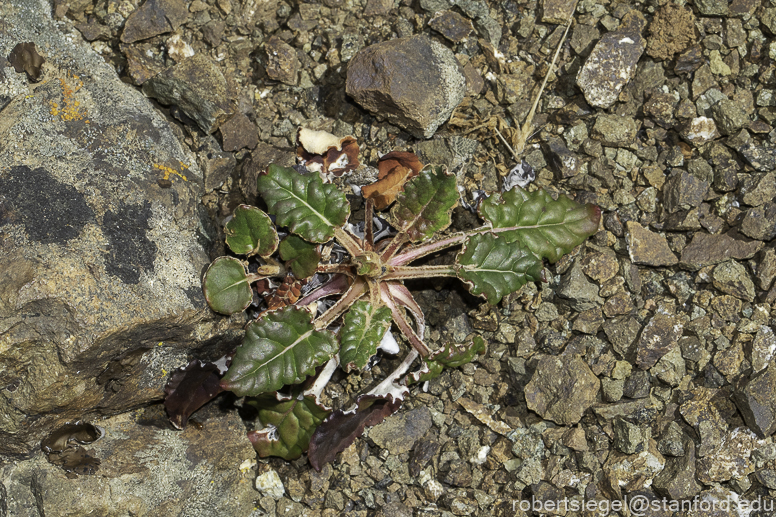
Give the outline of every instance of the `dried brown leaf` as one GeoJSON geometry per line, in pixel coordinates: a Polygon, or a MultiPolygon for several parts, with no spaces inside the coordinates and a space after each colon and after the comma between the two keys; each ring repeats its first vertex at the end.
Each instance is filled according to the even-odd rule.
{"type": "Polygon", "coordinates": [[[393,151],[383,156],[378,163],[378,182],[362,187],[362,194],[365,199],[373,199],[376,210],[383,210],[392,204],[399,193],[403,191],[405,183],[410,179],[418,175],[423,166],[418,157],[412,152],[393,151]]]}

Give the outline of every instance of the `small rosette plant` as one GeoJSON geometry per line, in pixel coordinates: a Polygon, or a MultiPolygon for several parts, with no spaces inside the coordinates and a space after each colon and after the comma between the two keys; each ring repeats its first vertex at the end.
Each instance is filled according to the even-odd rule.
{"type": "Polygon", "coordinates": [[[581,205],[562,195],[555,201],[545,191],[528,192],[518,187],[492,195],[480,203],[478,212],[485,224],[467,232],[441,234],[451,225],[451,212],[460,199],[455,176],[440,166],[426,166],[400,188],[386,218],[395,232],[378,239],[373,227],[376,215],[372,200],[366,199],[364,234],[355,234],[349,225],[350,205],[344,193],[332,184],[325,184],[317,173],[302,174],[293,169],[272,165],[258,177],[258,189],[267,206],[267,213],[248,205],[239,206],[226,226],[226,243],[231,251],[251,261],[223,256],[212,262],[203,279],[204,294],[212,309],[226,315],[246,310],[254,300],[253,282],[285,276],[289,270],[298,280],[315,276],[317,287],[278,308],[264,312],[248,324],[243,344],[237,348],[219,387],[245,397],[257,410],[264,428],[248,435],[261,456],[273,455],[292,460],[308,450],[311,464],[318,469],[353,441],[367,425],[373,425],[398,409],[411,384],[436,378],[444,368],[461,366],[486,350],[484,341],[478,337],[465,344],[449,344],[432,351],[424,340],[425,322],[423,311],[403,281],[437,277],[458,277],[472,293],[495,304],[527,282],[541,279],[544,259],[555,262],[598,230],[601,209],[592,205],[581,205]],[[397,369],[367,393],[358,397],[354,407],[333,410],[320,404],[319,395],[339,365],[346,371],[363,370],[389,337],[394,324],[412,348],[397,369]],[[461,248],[451,265],[413,265],[420,259],[453,247],[461,248]],[[335,244],[348,255],[342,260],[321,257],[335,244]],[[323,298],[335,300],[324,309],[316,310],[323,298]],[[409,373],[412,363],[419,358],[421,367],[409,373]],[[279,240],[278,228],[288,233],[279,240]]]}

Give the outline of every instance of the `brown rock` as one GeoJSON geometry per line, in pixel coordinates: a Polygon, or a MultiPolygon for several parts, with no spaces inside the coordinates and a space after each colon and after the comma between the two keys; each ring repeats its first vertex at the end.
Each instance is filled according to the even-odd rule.
{"type": "Polygon", "coordinates": [[[152,51],[153,45],[144,43],[130,44],[120,44],[120,48],[127,60],[127,73],[134,85],[141,85],[164,70],[165,66],[162,56],[157,53],[152,51]]]}
{"type": "Polygon", "coordinates": [[[221,125],[219,129],[222,136],[222,147],[224,151],[237,151],[243,149],[255,149],[258,144],[258,134],[256,125],[249,120],[246,116],[241,113],[237,113],[232,117],[221,125]]]}
{"type": "Polygon", "coordinates": [[[199,53],[169,68],[162,73],[145,82],[143,86],[143,92],[163,104],[177,106],[185,115],[194,120],[203,131],[209,134],[214,132],[220,124],[231,116],[235,107],[230,103],[227,83],[219,67],[205,54],[199,53]]]}
{"type": "Polygon", "coordinates": [[[683,456],[666,458],[665,468],[655,477],[653,485],[657,493],[672,500],[690,499],[701,491],[701,487],[695,479],[696,469],[696,461],[695,446],[692,440],[684,434],[682,441],[684,452],[683,456]]]}
{"type": "Polygon", "coordinates": [[[295,49],[276,36],[272,36],[267,42],[265,46],[265,50],[267,58],[266,72],[270,79],[278,81],[293,86],[297,84],[297,78],[300,65],[295,49]]]}
{"type": "Polygon", "coordinates": [[[754,375],[748,380],[744,381],[734,394],[734,401],[743,415],[747,425],[761,437],[766,438],[776,431],[776,368],[772,363],[768,368],[754,375]]]}
{"type": "Polygon", "coordinates": [[[649,27],[649,36],[647,42],[647,54],[659,60],[671,59],[673,55],[686,49],[695,41],[695,18],[691,10],[669,3],[660,8],[656,13],[649,27]]]}
{"type": "Polygon", "coordinates": [[[459,14],[453,11],[446,10],[438,14],[428,22],[430,27],[444,36],[445,38],[454,43],[459,43],[467,38],[473,30],[471,21],[459,14]]]}
{"type": "Polygon", "coordinates": [[[570,10],[570,5],[565,0],[542,0],[542,22],[547,23],[560,24],[564,24],[568,23],[568,20],[571,13],[570,10]]]}
{"type": "Polygon", "coordinates": [[[726,261],[716,266],[712,272],[713,286],[722,292],[750,302],[754,301],[755,295],[755,287],[745,267],[738,262],[734,261],[726,261]]]}
{"type": "Polygon", "coordinates": [[[644,50],[645,45],[643,37],[637,32],[625,32],[620,30],[615,32],[605,34],[594,47],[584,64],[577,77],[577,84],[583,92],[588,103],[593,106],[601,108],[607,108],[613,105],[626,84],[633,78],[636,72],[636,65],[644,50]]]}
{"type": "Polygon", "coordinates": [[[740,479],[754,472],[754,466],[750,460],[752,450],[762,444],[751,431],[745,428],[736,428],[725,435],[718,446],[711,453],[697,461],[697,477],[703,483],[708,485],[728,481],[732,479],[740,479]]]}
{"type": "Polygon", "coordinates": [[[640,368],[645,370],[655,365],[659,359],[678,343],[679,339],[682,335],[683,326],[680,320],[674,316],[658,313],[657,312],[645,327],[642,332],[637,345],[637,363],[640,368]]]}
{"type": "Polygon", "coordinates": [[[395,0],[368,0],[363,12],[363,16],[380,16],[388,14],[395,4],[395,0]]]}
{"type": "Polygon", "coordinates": [[[692,240],[682,251],[680,262],[686,267],[695,270],[708,265],[714,265],[730,259],[742,260],[752,258],[763,246],[762,242],[752,240],[741,235],[733,228],[726,233],[714,235],[703,232],[696,232],[692,240]]]}
{"type": "Polygon", "coordinates": [[[561,425],[568,425],[577,423],[588,408],[595,402],[600,386],[600,381],[593,373],[585,361],[577,355],[563,357],[549,356],[542,356],[531,380],[525,387],[525,397],[529,409],[536,412],[544,418],[551,420],[561,425]]]}
{"type": "Polygon", "coordinates": [[[389,40],[362,49],[349,61],[347,74],[346,91],[364,108],[391,123],[400,126],[417,138],[430,138],[439,126],[446,121],[465,95],[466,81],[460,65],[450,50],[425,36],[389,40]]]}
{"type": "Polygon", "coordinates": [[[628,244],[628,249],[631,261],[636,264],[642,264],[652,266],[671,266],[677,264],[678,260],[668,245],[666,238],[660,235],[647,230],[638,223],[634,221],[627,221],[627,227],[626,240],[628,244]]]}
{"type": "Polygon", "coordinates": [[[127,18],[121,38],[122,43],[131,43],[149,38],[157,35],[175,31],[185,22],[188,16],[188,10],[183,0],[148,0],[127,18]]]}

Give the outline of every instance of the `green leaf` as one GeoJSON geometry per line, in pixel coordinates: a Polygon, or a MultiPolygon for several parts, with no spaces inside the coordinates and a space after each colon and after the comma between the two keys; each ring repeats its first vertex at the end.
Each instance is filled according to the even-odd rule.
{"type": "Polygon", "coordinates": [[[470,293],[485,297],[488,302],[494,305],[498,303],[502,297],[516,291],[529,280],[535,281],[541,279],[542,260],[516,242],[512,243],[503,238],[497,237],[490,233],[472,235],[465,243],[456,260],[457,264],[456,273],[459,278],[466,283],[470,293]]]}
{"type": "Polygon", "coordinates": [[[405,185],[404,191],[397,196],[397,202],[391,210],[392,225],[401,231],[406,233],[412,242],[418,242],[430,238],[437,232],[446,228],[451,224],[450,213],[457,203],[459,198],[455,175],[448,173],[443,166],[427,166],[414,178],[405,185]]]}
{"type": "Polygon", "coordinates": [[[245,400],[248,404],[254,406],[258,411],[260,421],[265,425],[265,429],[251,432],[247,435],[260,457],[277,456],[287,460],[292,460],[298,458],[308,449],[310,438],[322,421],[331,413],[331,409],[323,407],[316,403],[315,397],[310,395],[304,396],[301,387],[292,391],[291,397],[282,397],[275,393],[268,393],[253,399],[245,400]]]}
{"type": "Polygon", "coordinates": [[[424,368],[417,374],[411,374],[408,380],[408,384],[428,381],[439,376],[445,368],[456,368],[472,361],[476,354],[483,355],[486,350],[486,344],[483,338],[477,335],[467,344],[463,344],[457,345],[452,343],[448,343],[443,347],[427,357],[424,363],[424,368]]]}
{"type": "Polygon", "coordinates": [[[391,310],[384,306],[376,306],[366,301],[360,301],[355,303],[344,317],[343,327],[340,331],[340,362],[347,371],[354,369],[362,370],[369,360],[376,352],[377,348],[391,323],[391,310]]]}
{"type": "Polygon", "coordinates": [[[520,241],[534,254],[553,263],[597,231],[600,218],[600,208],[590,204],[582,206],[562,194],[556,202],[543,190],[530,193],[516,186],[510,191],[492,195],[481,203],[479,211],[481,217],[495,229],[510,229],[497,231],[498,235],[511,242],[520,241]]]}
{"type": "Polygon", "coordinates": [[[276,216],[277,225],[288,227],[290,231],[310,242],[319,243],[327,242],[334,236],[334,228],[344,225],[350,213],[350,206],[345,195],[334,184],[324,184],[318,174],[302,175],[292,168],[284,168],[271,163],[266,173],[259,175],[257,181],[258,191],[267,203],[269,213],[276,216]]]}
{"type": "Polygon", "coordinates": [[[244,311],[251,303],[253,296],[249,280],[244,264],[236,258],[223,256],[213,261],[205,273],[203,281],[203,293],[210,307],[217,312],[228,315],[244,311]]]}
{"type": "Polygon", "coordinates": [[[280,243],[279,250],[280,256],[283,261],[287,262],[292,271],[297,278],[302,279],[312,276],[316,270],[320,260],[320,254],[317,250],[317,246],[309,243],[294,235],[289,235],[280,243]]]}
{"type": "Polygon", "coordinates": [[[278,247],[278,236],[269,216],[257,208],[249,205],[240,205],[235,210],[233,218],[227,223],[225,229],[226,243],[234,253],[250,256],[256,254],[262,257],[269,257],[278,247]]]}
{"type": "Polygon", "coordinates": [[[312,323],[312,315],[305,310],[288,306],[278,311],[269,313],[248,325],[242,345],[238,347],[230,367],[221,384],[223,388],[235,392],[238,396],[255,395],[280,389],[283,385],[300,383],[308,376],[315,372],[315,368],[330,359],[337,352],[337,340],[332,332],[324,330],[316,330],[312,323]]]}

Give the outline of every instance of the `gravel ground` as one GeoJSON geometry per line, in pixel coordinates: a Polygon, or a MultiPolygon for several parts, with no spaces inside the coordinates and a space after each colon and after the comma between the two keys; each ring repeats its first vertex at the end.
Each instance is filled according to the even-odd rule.
{"type": "MultiPolygon", "coordinates": [[[[488,340],[487,355],[414,390],[399,413],[373,428],[318,474],[305,461],[259,460],[259,478],[264,491],[256,507],[268,515],[575,515],[603,515],[614,508],[621,515],[771,515],[776,481],[776,380],[775,351],[776,203],[776,4],[773,0],[604,2],[582,1],[575,8],[572,25],[536,115],[530,139],[521,157],[535,172],[534,185],[600,205],[604,214],[599,233],[548,269],[548,283],[528,285],[496,307],[487,306],[454,282],[410,285],[427,312],[432,346],[477,332],[488,340]],[[664,499],[663,505],[619,509],[616,505],[664,499]],[[738,501],[739,509],[719,510],[720,504],[738,501]]],[[[363,164],[374,165],[379,155],[392,150],[414,150],[424,162],[456,166],[468,201],[477,190],[497,191],[517,160],[495,134],[498,129],[513,145],[564,30],[571,2],[452,0],[325,0],[310,3],[221,0],[164,0],[88,1],[56,2],[55,13],[70,20],[125,80],[155,99],[199,159],[208,192],[203,201],[214,219],[221,222],[240,202],[255,203],[255,174],[270,162],[293,163],[299,125],[357,137],[363,164]],[[449,90],[436,91],[458,107],[431,139],[389,110],[371,114],[345,93],[349,62],[369,45],[423,34],[455,55],[465,80],[457,102],[449,90]],[[191,106],[173,97],[190,86],[191,106]]],[[[344,400],[392,370],[386,358],[369,373],[342,378],[325,393],[330,400],[344,400]]],[[[425,92],[441,72],[430,65],[405,78],[411,95],[425,92]]],[[[475,216],[458,207],[452,230],[471,227],[475,216]]]]}

